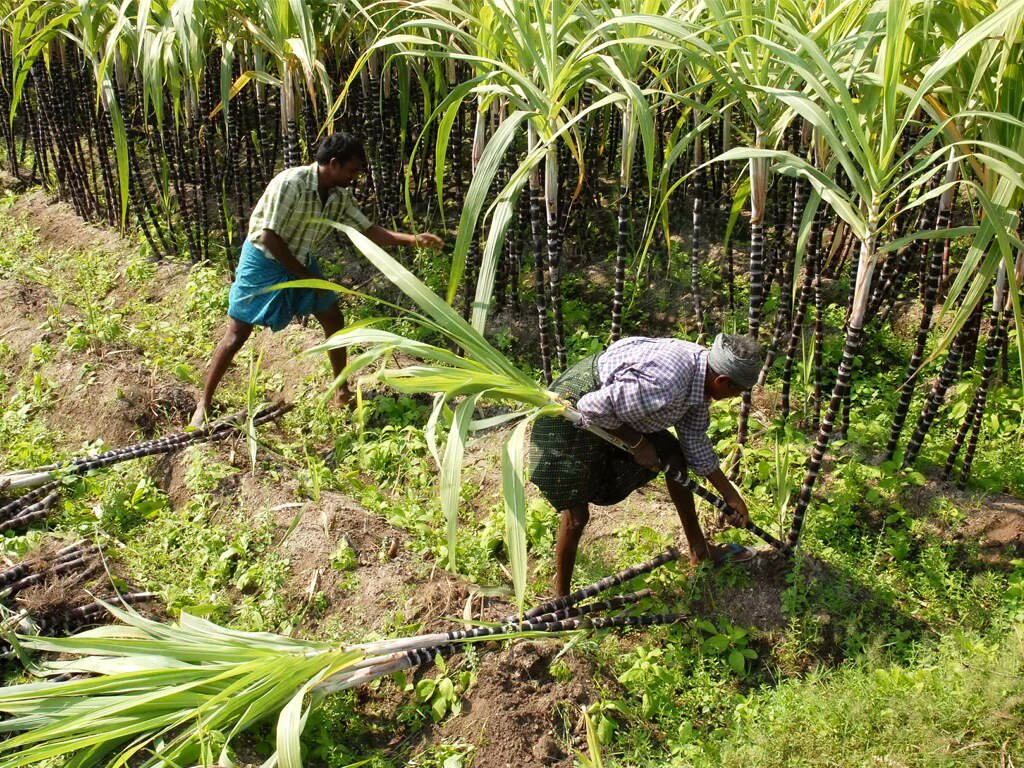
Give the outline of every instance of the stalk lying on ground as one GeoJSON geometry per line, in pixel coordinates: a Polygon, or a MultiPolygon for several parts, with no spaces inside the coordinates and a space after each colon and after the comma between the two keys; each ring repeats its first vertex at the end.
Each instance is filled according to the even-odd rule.
{"type": "MultiPolygon", "coordinates": [[[[206,440],[220,439],[236,432],[247,416],[247,412],[243,411],[228,416],[192,431],[175,433],[157,439],[115,449],[93,456],[73,459],[64,464],[54,464],[32,470],[22,470],[0,476],[0,488],[18,489],[39,486],[61,476],[77,474],[124,461],[176,450],[187,445],[206,440]]],[[[273,420],[287,412],[291,407],[284,404],[275,404],[253,416],[252,422],[254,426],[273,420]]],[[[9,514],[8,508],[17,509],[10,504],[0,508],[0,519],[9,514]]]]}

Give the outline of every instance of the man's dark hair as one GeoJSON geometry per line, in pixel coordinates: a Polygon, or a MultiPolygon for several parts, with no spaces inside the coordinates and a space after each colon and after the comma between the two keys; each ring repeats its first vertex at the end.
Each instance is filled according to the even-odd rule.
{"type": "Polygon", "coordinates": [[[328,165],[332,159],[343,165],[354,159],[366,164],[366,156],[362,141],[353,135],[343,132],[336,132],[324,138],[319,147],[316,154],[317,164],[328,165]]]}

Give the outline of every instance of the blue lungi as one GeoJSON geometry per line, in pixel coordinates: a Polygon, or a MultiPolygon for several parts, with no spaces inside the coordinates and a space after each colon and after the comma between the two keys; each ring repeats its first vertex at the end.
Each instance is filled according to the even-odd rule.
{"type": "MultiPolygon", "coordinates": [[[[323,312],[336,303],[336,295],[329,291],[304,288],[288,288],[263,293],[266,289],[276,284],[298,279],[275,260],[267,256],[247,239],[242,247],[240,260],[230,289],[228,312],[229,317],[253,325],[265,326],[276,332],[282,329],[295,317],[323,312]]],[[[308,269],[319,277],[323,275],[315,260],[311,258],[308,269]]]]}

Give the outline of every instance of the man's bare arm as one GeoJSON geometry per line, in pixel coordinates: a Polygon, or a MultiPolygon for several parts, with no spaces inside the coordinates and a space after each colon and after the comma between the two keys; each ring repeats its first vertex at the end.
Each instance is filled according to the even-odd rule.
{"type": "Polygon", "coordinates": [[[374,223],[364,233],[371,241],[382,247],[397,246],[427,247],[436,250],[440,249],[445,242],[437,235],[428,232],[415,234],[392,231],[374,223]]]}
{"type": "Polygon", "coordinates": [[[270,229],[262,229],[262,243],[278,263],[298,279],[314,279],[318,277],[296,259],[285,242],[277,233],[270,229]]]}

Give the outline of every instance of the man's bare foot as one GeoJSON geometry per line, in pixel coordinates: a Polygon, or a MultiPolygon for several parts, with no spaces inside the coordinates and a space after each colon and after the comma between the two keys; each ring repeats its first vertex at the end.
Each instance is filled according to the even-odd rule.
{"type": "Polygon", "coordinates": [[[756,557],[756,550],[750,547],[746,547],[733,543],[724,546],[709,544],[703,555],[696,554],[691,551],[690,558],[691,565],[695,567],[702,562],[706,561],[714,565],[721,565],[727,562],[745,563],[756,557]]]}
{"type": "Polygon", "coordinates": [[[188,427],[196,428],[200,428],[206,423],[207,417],[207,408],[205,403],[200,402],[197,406],[193,414],[188,427]]]}
{"type": "Polygon", "coordinates": [[[342,386],[337,389],[334,396],[334,403],[336,408],[341,409],[347,408],[353,399],[353,392],[347,387],[342,386]]]}

